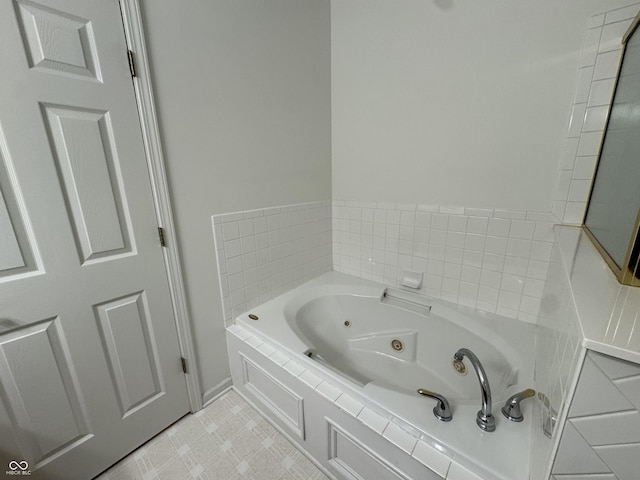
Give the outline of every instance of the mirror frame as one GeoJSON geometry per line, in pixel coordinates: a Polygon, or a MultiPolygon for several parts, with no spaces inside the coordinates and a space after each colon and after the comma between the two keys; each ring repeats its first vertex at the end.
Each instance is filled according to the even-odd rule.
{"type": "Polygon", "coordinates": [[[616,80],[616,84],[613,92],[606,124],[598,154],[598,163],[597,163],[582,224],[582,228],[613,272],[620,283],[625,285],[640,286],[640,242],[640,207],[637,213],[635,223],[629,243],[623,264],[619,267],[585,223],[588,214],[596,178],[600,164],[603,146],[605,142],[611,114],[620,77],[620,73],[624,59],[628,40],[638,28],[640,24],[640,12],[634,19],[630,26],[623,36],[622,41],[623,46],[620,58],[616,80]]]}

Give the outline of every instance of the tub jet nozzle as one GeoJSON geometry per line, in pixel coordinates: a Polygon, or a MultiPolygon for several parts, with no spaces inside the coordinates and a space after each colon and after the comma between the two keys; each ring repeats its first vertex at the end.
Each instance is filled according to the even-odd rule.
{"type": "Polygon", "coordinates": [[[467,374],[467,369],[463,361],[459,360],[453,359],[452,365],[454,369],[458,374],[463,376],[467,374]]]}

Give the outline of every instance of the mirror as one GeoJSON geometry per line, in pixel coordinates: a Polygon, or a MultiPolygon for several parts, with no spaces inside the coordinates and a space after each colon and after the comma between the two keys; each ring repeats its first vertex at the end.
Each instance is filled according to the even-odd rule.
{"type": "Polygon", "coordinates": [[[640,237],[638,233],[640,226],[640,33],[637,28],[640,18],[638,16],[623,39],[624,50],[616,87],[600,152],[598,164],[584,223],[585,230],[614,272],[621,283],[640,286],[640,271],[638,267],[638,258],[640,251],[640,237]]]}

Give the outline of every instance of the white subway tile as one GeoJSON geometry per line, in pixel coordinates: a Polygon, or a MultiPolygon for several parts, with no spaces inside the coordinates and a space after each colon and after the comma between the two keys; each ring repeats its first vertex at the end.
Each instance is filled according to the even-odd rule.
{"type": "Polygon", "coordinates": [[[467,233],[474,234],[485,235],[487,232],[489,220],[487,217],[472,216],[468,218],[467,225],[467,230],[466,228],[467,233]]]}
{"type": "Polygon", "coordinates": [[[466,235],[463,233],[451,231],[447,231],[446,242],[447,247],[458,248],[464,248],[465,246],[466,235]]]}
{"type": "Polygon", "coordinates": [[[486,217],[492,217],[493,215],[493,209],[477,208],[465,208],[465,215],[469,216],[486,217]]]}
{"type": "Polygon", "coordinates": [[[463,265],[480,268],[482,266],[483,258],[483,251],[475,251],[465,250],[463,256],[463,265]]]}
{"type": "Polygon", "coordinates": [[[418,205],[417,207],[417,211],[427,213],[437,213],[439,210],[439,206],[435,205],[418,205]]]}
{"type": "Polygon", "coordinates": [[[582,127],[583,132],[600,132],[604,131],[608,116],[609,109],[608,106],[596,106],[587,108],[584,121],[583,128],[582,127]]]}
{"type": "Polygon", "coordinates": [[[260,345],[255,349],[257,350],[265,356],[268,357],[272,355],[272,354],[276,352],[276,349],[272,346],[266,343],[264,343],[260,345]]]}
{"type": "Polygon", "coordinates": [[[579,138],[568,138],[566,141],[560,168],[562,170],[572,170],[575,162],[579,140],[579,138]]]}
{"type": "Polygon", "coordinates": [[[335,402],[336,405],[353,416],[353,417],[357,417],[358,415],[364,407],[361,403],[345,393],[341,394],[335,402]]]}
{"type": "Polygon", "coordinates": [[[464,246],[465,250],[468,250],[480,252],[484,251],[486,239],[487,238],[485,235],[475,234],[467,234],[465,238],[465,242],[464,246]]]}
{"type": "Polygon", "coordinates": [[[448,230],[449,215],[445,214],[438,213],[434,213],[431,217],[431,228],[438,230],[448,230]]]}
{"type": "Polygon", "coordinates": [[[549,266],[549,262],[539,261],[541,260],[536,260],[530,259],[527,273],[527,277],[541,280],[545,280],[548,270],[549,266]]]}
{"type": "Polygon", "coordinates": [[[529,240],[533,238],[534,231],[535,227],[535,222],[531,221],[523,220],[512,220],[509,235],[510,238],[513,238],[529,240]]]}
{"type": "Polygon", "coordinates": [[[522,239],[513,238],[509,238],[507,246],[507,255],[516,257],[525,258],[529,258],[531,246],[531,241],[522,239]]]}
{"type": "Polygon", "coordinates": [[[445,247],[445,261],[461,265],[463,258],[464,250],[460,248],[449,247],[445,247]]]}
{"type": "Polygon", "coordinates": [[[305,371],[304,367],[297,362],[293,360],[291,360],[285,364],[284,363],[283,368],[290,373],[295,377],[297,377],[305,371]]]}
{"type": "Polygon", "coordinates": [[[479,286],[477,283],[472,283],[461,281],[460,283],[458,296],[459,295],[458,301],[466,306],[473,307],[477,299],[479,286]]]}
{"type": "Polygon", "coordinates": [[[421,463],[439,475],[444,478],[446,476],[452,461],[445,455],[435,448],[420,440],[417,443],[412,453],[412,456],[421,463]]]}
{"type": "Polygon", "coordinates": [[[602,30],[602,27],[587,30],[583,42],[583,46],[579,63],[579,67],[593,66],[596,60],[597,50],[602,30]]]}
{"type": "Polygon", "coordinates": [[[482,268],[488,270],[496,272],[502,272],[504,267],[505,257],[504,255],[500,255],[488,253],[485,253],[484,255],[482,268]]]}
{"type": "Polygon", "coordinates": [[[414,204],[396,204],[396,209],[401,211],[414,212],[415,212],[416,208],[416,205],[414,204]]]}
{"type": "Polygon", "coordinates": [[[563,170],[559,172],[558,177],[557,190],[556,195],[556,199],[566,201],[570,189],[572,172],[563,170]]]}
{"type": "Polygon", "coordinates": [[[443,230],[431,230],[429,238],[429,244],[439,246],[445,246],[447,238],[447,232],[443,230]]]}
{"type": "Polygon", "coordinates": [[[251,236],[247,236],[240,239],[241,249],[241,253],[246,253],[255,252],[256,248],[256,242],[255,238],[252,234],[251,236]]]}
{"type": "Polygon", "coordinates": [[[309,370],[306,370],[300,374],[298,378],[304,383],[308,385],[310,388],[315,389],[322,381],[322,379],[309,370]]]}
{"type": "Polygon", "coordinates": [[[611,11],[606,13],[606,17],[605,22],[607,24],[621,21],[626,20],[630,20],[634,18],[639,11],[639,7],[637,3],[626,7],[625,7],[611,11]]]}
{"type": "Polygon", "coordinates": [[[242,257],[240,256],[235,256],[237,257],[230,258],[226,260],[227,273],[230,275],[236,274],[242,271],[242,257]]]}
{"type": "Polygon", "coordinates": [[[399,225],[400,223],[400,216],[401,212],[397,210],[388,210],[387,213],[387,223],[391,225],[399,225]]]}
{"type": "Polygon", "coordinates": [[[596,58],[593,80],[600,80],[608,78],[615,78],[617,74],[621,56],[621,51],[618,50],[598,54],[596,58]]]}
{"type": "Polygon", "coordinates": [[[507,237],[509,233],[510,225],[511,220],[507,219],[495,218],[491,218],[489,221],[487,233],[490,235],[496,236],[507,237]]]}
{"type": "Polygon", "coordinates": [[[235,239],[224,242],[224,246],[225,254],[227,260],[233,257],[237,256],[241,254],[241,245],[239,239],[235,239]]]}
{"type": "Polygon", "coordinates": [[[517,210],[495,209],[494,212],[494,217],[498,218],[509,219],[515,219],[524,220],[526,217],[526,212],[524,211],[517,210]]]}
{"type": "Polygon", "coordinates": [[[582,129],[585,118],[586,107],[587,109],[586,103],[582,103],[573,105],[569,124],[568,133],[568,137],[578,137],[582,129]]]}
{"type": "Polygon", "coordinates": [[[530,258],[535,259],[533,260],[549,261],[551,257],[552,248],[553,244],[551,242],[547,242],[533,241],[532,245],[530,258]]]}
{"type": "Polygon", "coordinates": [[[580,138],[577,155],[580,156],[591,156],[599,154],[600,145],[602,140],[602,132],[586,132],[581,135],[580,138]]]}
{"type": "Polygon", "coordinates": [[[418,212],[415,217],[415,226],[427,229],[431,227],[431,215],[430,213],[418,212]]]}
{"type": "Polygon", "coordinates": [[[452,278],[442,278],[442,294],[448,294],[454,297],[454,299],[450,301],[456,302],[459,290],[459,280],[452,278]]]}
{"type": "Polygon", "coordinates": [[[322,381],[316,388],[319,393],[333,403],[342,393],[340,389],[332,384],[326,381],[322,381]]]}
{"type": "Polygon", "coordinates": [[[439,208],[439,212],[443,214],[458,215],[464,215],[465,211],[464,207],[454,206],[440,206],[439,208]]]}
{"type": "Polygon", "coordinates": [[[360,412],[357,417],[361,421],[370,428],[377,433],[381,435],[389,423],[387,419],[365,406],[360,412]]]}
{"type": "Polygon", "coordinates": [[[528,211],[525,219],[537,222],[550,222],[554,223],[558,221],[558,218],[551,212],[528,211]]]}
{"type": "Polygon", "coordinates": [[[576,90],[576,94],[574,99],[574,103],[586,103],[588,100],[589,94],[593,73],[593,67],[588,67],[580,68],[578,72],[578,77],[576,90]]]}
{"type": "Polygon", "coordinates": [[[400,221],[400,225],[411,226],[415,225],[415,218],[416,216],[415,211],[401,211],[400,221]]]}
{"type": "Polygon", "coordinates": [[[482,478],[459,464],[455,462],[451,464],[449,471],[447,475],[446,480],[482,480],[482,478]]]}
{"type": "Polygon", "coordinates": [[[460,264],[445,262],[444,267],[444,271],[443,276],[447,279],[460,279],[462,268],[460,264]]]}
{"type": "MultiPolygon", "coordinates": [[[[517,313],[520,305],[522,295],[520,293],[512,292],[505,290],[501,290],[499,295],[498,302],[498,306],[513,310],[517,313]]],[[[513,317],[513,314],[508,315],[513,317]]]]}
{"type": "Polygon", "coordinates": [[[585,202],[587,201],[591,185],[591,180],[580,180],[576,179],[571,181],[570,189],[567,199],[570,202],[585,202]]]}
{"type": "Polygon", "coordinates": [[[598,156],[587,156],[585,157],[577,157],[573,171],[572,178],[575,179],[582,179],[592,181],[595,173],[595,169],[597,162],[598,156]]]}
{"type": "Polygon", "coordinates": [[[465,282],[472,283],[478,285],[480,284],[481,270],[480,268],[471,266],[463,265],[461,269],[461,280],[465,282]]]}
{"type": "Polygon", "coordinates": [[[544,287],[544,280],[540,280],[531,278],[526,278],[523,291],[523,294],[531,297],[542,298],[544,287]]]}
{"type": "Polygon", "coordinates": [[[595,15],[590,18],[587,24],[587,28],[589,29],[603,26],[605,18],[605,14],[598,14],[600,15],[595,15]]]}
{"type": "Polygon", "coordinates": [[[505,258],[504,269],[504,273],[520,276],[525,276],[527,271],[529,259],[527,258],[521,258],[517,257],[507,256],[505,258]]]}
{"type": "Polygon", "coordinates": [[[563,222],[570,225],[580,225],[582,224],[586,207],[586,202],[567,202],[564,215],[563,222]]]}
{"type": "Polygon", "coordinates": [[[242,219],[243,219],[243,213],[241,212],[232,212],[234,213],[229,213],[220,215],[220,217],[223,223],[232,222],[237,222],[242,219]]]}
{"type": "Polygon", "coordinates": [[[534,232],[534,240],[550,242],[553,242],[554,238],[553,227],[554,224],[550,222],[536,222],[536,226],[534,232]]]}
{"type": "MultiPolygon", "coordinates": [[[[501,287],[501,291],[513,292],[518,294],[522,293],[524,285],[525,276],[519,276],[508,273],[503,273],[502,278],[501,287]]],[[[503,306],[508,306],[507,304],[503,306]]]]}
{"type": "Polygon", "coordinates": [[[587,107],[610,105],[616,81],[614,77],[609,79],[605,79],[592,82],[587,107]]]}
{"type": "Polygon", "coordinates": [[[448,230],[454,232],[465,232],[467,227],[467,217],[463,215],[450,215],[448,225],[448,230]]]}
{"type": "Polygon", "coordinates": [[[599,53],[617,50],[622,50],[622,39],[630,24],[630,20],[624,20],[622,21],[613,23],[609,23],[603,27],[602,33],[599,45],[599,53]]]}
{"type": "Polygon", "coordinates": [[[540,297],[532,297],[523,295],[520,305],[520,311],[532,315],[538,315],[540,307],[541,299],[540,297]]]}
{"type": "Polygon", "coordinates": [[[503,237],[487,236],[485,243],[485,253],[500,255],[506,254],[508,242],[508,239],[503,237]]]}
{"type": "Polygon", "coordinates": [[[389,423],[383,433],[383,437],[385,438],[398,447],[409,454],[411,454],[417,443],[417,438],[414,437],[405,430],[398,426],[392,423],[389,423]]]}

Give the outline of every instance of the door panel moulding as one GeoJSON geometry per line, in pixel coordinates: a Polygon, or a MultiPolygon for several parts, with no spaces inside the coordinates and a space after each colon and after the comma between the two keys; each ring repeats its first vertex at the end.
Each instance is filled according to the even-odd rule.
{"type": "MultiPolygon", "coordinates": [[[[161,142],[159,126],[157,120],[153,90],[151,82],[149,65],[139,0],[120,0],[126,43],[135,60],[135,77],[132,77],[140,120],[143,140],[148,162],[157,217],[159,227],[164,230],[167,248],[163,248],[164,259],[168,278],[181,353],[189,365],[189,373],[185,374],[188,393],[192,413],[203,408],[203,400],[188,309],[180,259],[176,239],[176,235],[161,142]]],[[[124,51],[123,56],[128,54],[124,51]]]]}

